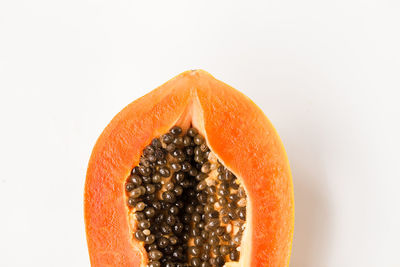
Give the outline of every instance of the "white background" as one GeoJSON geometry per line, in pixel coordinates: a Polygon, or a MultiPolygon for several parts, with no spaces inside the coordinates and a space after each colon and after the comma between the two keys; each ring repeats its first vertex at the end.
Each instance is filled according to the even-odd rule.
{"type": "Polygon", "coordinates": [[[60,267],[89,266],[83,219],[83,189],[87,162],[96,139],[106,125],[121,108],[186,69],[202,68],[248,95],[261,107],[277,128],[286,147],[293,172],[296,204],[296,224],[291,267],[373,267],[400,266],[400,174],[399,170],[400,156],[399,98],[400,82],[400,5],[398,0],[346,0],[324,1],[319,0],[227,1],[108,1],[0,0],[0,209],[0,266],[56,266],[60,267]]]}

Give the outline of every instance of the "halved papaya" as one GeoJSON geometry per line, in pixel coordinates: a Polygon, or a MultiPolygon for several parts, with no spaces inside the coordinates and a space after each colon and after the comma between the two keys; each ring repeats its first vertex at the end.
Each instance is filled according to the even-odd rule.
{"type": "Polygon", "coordinates": [[[294,224],[294,201],[291,174],[285,150],[275,129],[260,109],[246,96],[202,70],[195,70],[182,73],[156,89],[125,107],[109,124],[98,139],[91,156],[88,167],[85,186],[84,207],[87,239],[91,265],[95,267],[102,266],[168,266],[248,266],[273,267],[288,266],[290,256],[294,224]]]}

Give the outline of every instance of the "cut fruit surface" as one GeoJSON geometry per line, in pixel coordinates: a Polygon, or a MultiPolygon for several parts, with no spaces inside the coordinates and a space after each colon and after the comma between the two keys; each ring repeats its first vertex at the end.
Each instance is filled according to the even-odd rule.
{"type": "Polygon", "coordinates": [[[201,70],[184,72],[153,91],[124,108],[109,124],[98,139],[89,162],[85,187],[85,218],[88,247],[92,266],[245,266],[288,266],[290,255],[294,221],[293,190],[289,165],[281,140],[272,125],[258,107],[244,95],[201,70]]]}

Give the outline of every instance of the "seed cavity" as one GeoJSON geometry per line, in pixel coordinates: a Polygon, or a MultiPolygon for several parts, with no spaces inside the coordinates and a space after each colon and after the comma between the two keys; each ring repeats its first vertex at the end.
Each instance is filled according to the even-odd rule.
{"type": "Polygon", "coordinates": [[[189,128],[185,134],[180,126],[174,126],[169,131],[158,138],[154,138],[149,145],[144,148],[138,165],[133,168],[131,174],[127,179],[125,186],[127,198],[127,205],[134,216],[132,227],[134,231],[133,238],[142,243],[148,254],[148,267],[213,266],[222,266],[227,262],[236,262],[240,260],[240,244],[246,224],[246,192],[235,175],[219,162],[216,156],[209,148],[204,137],[194,128],[189,128]]]}

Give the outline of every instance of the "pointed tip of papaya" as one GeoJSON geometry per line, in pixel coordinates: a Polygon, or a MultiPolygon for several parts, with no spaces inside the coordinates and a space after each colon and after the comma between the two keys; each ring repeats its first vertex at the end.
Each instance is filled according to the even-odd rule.
{"type": "Polygon", "coordinates": [[[203,78],[205,77],[214,78],[210,73],[202,69],[192,69],[183,72],[176,76],[177,78],[180,77],[198,78],[203,78]]]}

